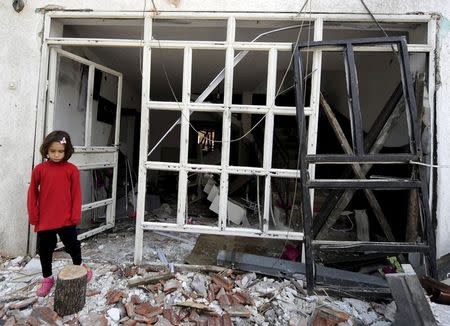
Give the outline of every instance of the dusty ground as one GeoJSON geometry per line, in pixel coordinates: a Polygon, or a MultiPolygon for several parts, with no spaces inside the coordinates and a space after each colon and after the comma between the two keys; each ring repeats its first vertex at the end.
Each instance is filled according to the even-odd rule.
{"type": "MultiPolygon", "coordinates": [[[[84,241],[82,248],[84,259],[94,270],[94,278],[87,288],[86,304],[80,312],[61,318],[53,311],[54,291],[46,298],[36,298],[35,291],[41,278],[39,258],[23,257],[9,258],[0,256],[0,325],[149,325],[306,325],[308,321],[317,323],[335,320],[329,325],[362,325],[383,326],[390,325],[394,319],[395,304],[387,302],[373,302],[350,298],[339,298],[327,296],[308,296],[303,292],[301,280],[274,279],[250,273],[229,270],[201,271],[181,264],[194,247],[197,236],[190,234],[144,232],[144,264],[140,268],[132,266],[134,247],[134,221],[122,220],[114,229],[84,241]],[[129,285],[130,280],[167,273],[167,269],[159,259],[163,251],[169,262],[178,264],[174,274],[168,279],[133,287],[129,285]]],[[[449,307],[430,303],[441,325],[450,325],[450,311],[449,307]]],[[[71,263],[68,255],[61,251],[55,254],[54,275],[64,266],[71,263]]]]}

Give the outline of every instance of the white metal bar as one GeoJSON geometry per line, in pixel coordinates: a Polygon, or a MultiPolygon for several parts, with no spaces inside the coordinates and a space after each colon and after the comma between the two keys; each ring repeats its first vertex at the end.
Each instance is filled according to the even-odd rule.
{"type": "Polygon", "coordinates": [[[110,198],[90,203],[82,205],[82,211],[85,211],[109,205],[113,204],[113,198],[110,198]]]}
{"type": "Polygon", "coordinates": [[[93,109],[93,94],[94,84],[95,68],[94,64],[89,66],[88,81],[87,88],[86,111],[85,136],[85,146],[89,148],[92,144],[92,131],[93,109]]]}
{"type": "Polygon", "coordinates": [[[177,223],[180,227],[185,224],[185,219],[187,212],[187,206],[188,176],[185,167],[188,162],[189,136],[189,124],[190,114],[188,106],[190,99],[191,84],[192,62],[192,49],[189,47],[184,48],[183,74],[182,95],[181,128],[180,133],[180,163],[181,169],[179,173],[178,188],[178,199],[177,204],[178,208],[177,213],[177,223]]]}
{"type": "Polygon", "coordinates": [[[94,146],[87,148],[88,147],[78,146],[74,146],[74,149],[75,153],[113,153],[117,151],[116,148],[112,147],[94,146]]]}
{"type": "Polygon", "coordinates": [[[143,47],[143,42],[139,40],[107,39],[85,38],[68,38],[48,37],[47,41],[49,45],[72,46],[86,46],[99,47],[97,46],[104,47],[143,47]]]}
{"type": "MultiPolygon", "coordinates": [[[[428,31],[427,40],[429,46],[433,49],[428,55],[428,74],[427,78],[428,82],[428,96],[430,108],[430,164],[435,164],[434,154],[435,152],[435,139],[434,139],[436,123],[435,120],[435,77],[435,64],[436,66],[435,58],[436,40],[437,28],[436,23],[436,19],[431,19],[428,23],[428,31]]],[[[433,168],[430,167],[429,193],[429,207],[433,207],[434,185],[434,174],[433,168]]]]}
{"type": "MultiPolygon", "coordinates": [[[[220,12],[176,11],[158,11],[158,13],[152,12],[146,13],[151,17],[156,19],[226,19],[231,16],[238,20],[267,20],[296,21],[307,20],[305,21],[315,20],[319,18],[325,21],[332,21],[337,22],[341,21],[358,22],[372,22],[373,20],[368,14],[357,14],[323,13],[319,14],[315,13],[302,13],[294,12],[290,13],[262,12],[220,12]]],[[[78,18],[83,19],[88,18],[111,19],[142,19],[142,12],[128,12],[94,11],[88,12],[76,11],[52,11],[48,13],[52,18],[78,18]]],[[[429,14],[376,14],[375,17],[380,22],[407,22],[428,22],[433,16],[429,14]]]]}
{"type": "MultiPolygon", "coordinates": [[[[145,165],[147,158],[149,127],[149,110],[146,109],[145,104],[149,98],[150,84],[150,70],[151,66],[150,61],[151,51],[150,47],[146,46],[141,50],[143,51],[142,78],[141,111],[140,141],[139,154],[138,190],[137,203],[137,211],[135,233],[135,246],[134,263],[138,265],[142,262],[143,248],[143,225],[145,214],[145,207],[146,185],[147,170],[145,165]]],[[[147,15],[144,23],[144,40],[150,40],[152,33],[152,22],[150,16],[147,15]]]]}
{"type": "Polygon", "coordinates": [[[114,146],[116,150],[114,154],[114,163],[112,185],[112,198],[113,200],[112,205],[109,205],[107,211],[107,219],[106,223],[109,225],[115,225],[116,211],[117,193],[118,173],[119,153],[120,131],[121,112],[122,92],[122,88],[123,78],[121,74],[118,78],[116,106],[115,131],[114,146]]]}
{"type": "MultiPolygon", "coordinates": [[[[280,169],[270,168],[268,171],[263,168],[250,167],[240,166],[232,166],[224,167],[216,165],[187,164],[186,164],[185,168],[187,172],[210,173],[221,173],[225,170],[228,174],[245,175],[257,175],[264,176],[270,174],[271,176],[285,178],[298,178],[298,170],[292,169],[280,169]]],[[[145,168],[150,170],[171,171],[180,171],[182,168],[180,163],[164,162],[150,161],[145,162],[145,168]]]]}
{"type": "Polygon", "coordinates": [[[57,54],[54,48],[51,48],[49,54],[50,54],[49,61],[49,66],[47,92],[46,120],[45,127],[45,134],[49,133],[53,130],[54,118],[56,99],[56,90],[58,67],[58,59],[57,54]]]}
{"type": "Polygon", "coordinates": [[[213,226],[191,225],[185,225],[181,227],[176,224],[171,223],[145,222],[141,225],[143,229],[152,231],[157,230],[162,231],[185,232],[192,233],[213,234],[222,235],[241,236],[248,237],[271,238],[297,240],[303,240],[304,234],[301,232],[288,231],[284,232],[280,231],[270,231],[265,233],[258,229],[242,228],[232,228],[222,229],[213,226]]]}
{"type": "Polygon", "coordinates": [[[78,235],[78,240],[82,240],[87,238],[105,231],[114,227],[114,225],[108,224],[105,225],[83,233],[78,235]]]}
{"type": "Polygon", "coordinates": [[[229,17],[227,23],[227,46],[225,62],[224,94],[224,105],[226,109],[223,114],[222,129],[222,140],[221,163],[222,170],[220,180],[219,216],[218,227],[222,230],[226,229],[227,225],[228,190],[229,183],[228,173],[226,169],[229,164],[231,129],[231,115],[229,108],[232,103],[233,85],[234,53],[232,45],[235,39],[236,21],[234,17],[229,17]]]}
{"type": "Polygon", "coordinates": [[[119,78],[123,77],[122,76],[122,73],[102,65],[89,60],[82,57],[56,47],[50,47],[51,49],[55,49],[56,52],[60,55],[89,66],[92,65],[97,69],[115,76],[119,78]]]}
{"type": "MultiPolygon", "coordinates": [[[[310,107],[313,113],[309,118],[308,135],[307,154],[316,154],[317,143],[318,123],[319,117],[320,89],[322,69],[322,51],[316,49],[313,53],[311,84],[310,107]]],[[[314,27],[314,41],[321,41],[323,33],[323,19],[316,19],[314,27]]],[[[315,178],[315,164],[309,164],[309,174],[311,179],[315,178]]],[[[314,189],[310,189],[311,207],[314,207],[314,189]]]]}
{"type": "MultiPolygon", "coordinates": [[[[149,45],[153,48],[172,49],[182,49],[188,46],[196,50],[225,50],[227,46],[226,42],[208,41],[150,41],[146,43],[139,40],[102,39],[86,38],[48,38],[48,44],[55,46],[85,46],[108,47],[141,47],[144,45],[149,45]]],[[[276,49],[279,51],[292,51],[292,43],[249,42],[234,42],[233,45],[234,50],[245,51],[268,51],[271,49],[276,49]]],[[[380,45],[376,46],[354,46],[354,52],[392,52],[392,46],[388,45],[380,45]]],[[[429,52],[433,49],[427,44],[408,44],[408,52],[429,52]]],[[[325,46],[320,48],[323,51],[331,52],[342,51],[342,47],[334,46],[325,46]]],[[[303,49],[300,51],[313,51],[314,49],[309,50],[303,49]]]]}
{"type": "MultiPolygon", "coordinates": [[[[271,110],[266,113],[265,120],[265,129],[263,151],[263,169],[268,172],[272,165],[273,144],[274,122],[274,112],[271,110]]],[[[266,97],[266,105],[271,108],[275,105],[276,89],[277,59],[278,51],[272,48],[269,52],[268,65],[268,69],[266,97]]],[[[264,233],[269,232],[269,222],[271,203],[271,177],[268,173],[265,177],[263,213],[263,225],[261,226],[264,233]]]]}
{"type": "MultiPolygon", "coordinates": [[[[274,106],[272,107],[257,105],[231,105],[229,109],[232,113],[264,114],[271,110],[272,110],[275,115],[296,115],[295,107],[274,106]]],[[[225,107],[221,104],[199,103],[190,103],[188,105],[190,111],[201,112],[221,112],[225,111],[225,107]]],[[[147,103],[147,109],[152,110],[181,111],[182,107],[179,103],[175,102],[162,102],[151,101],[147,103]]],[[[309,107],[305,107],[305,114],[309,115],[313,113],[309,107]]]]}
{"type": "Polygon", "coordinates": [[[85,170],[99,169],[110,168],[114,168],[114,167],[116,163],[114,162],[101,162],[97,163],[93,163],[78,165],[77,166],[80,171],[85,170]]]}

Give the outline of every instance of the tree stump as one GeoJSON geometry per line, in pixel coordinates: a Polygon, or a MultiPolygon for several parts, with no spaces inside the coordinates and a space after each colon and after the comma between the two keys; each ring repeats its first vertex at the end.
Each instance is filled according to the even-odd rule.
{"type": "Polygon", "coordinates": [[[87,271],[83,266],[75,265],[66,265],[60,272],[57,278],[54,301],[54,309],[60,317],[76,313],[82,309],[85,304],[87,281],[87,271]]]}

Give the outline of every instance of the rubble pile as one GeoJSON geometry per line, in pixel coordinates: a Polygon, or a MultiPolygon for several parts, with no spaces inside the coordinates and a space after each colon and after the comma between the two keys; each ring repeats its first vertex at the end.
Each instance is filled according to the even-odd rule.
{"type": "MultiPolygon", "coordinates": [[[[153,265],[140,266],[93,263],[94,277],[87,290],[86,306],[78,313],[60,318],[53,310],[53,292],[49,297],[37,299],[34,292],[41,276],[38,270],[38,259],[24,259],[7,260],[2,262],[0,272],[0,325],[149,325],[307,325],[309,321],[314,325],[368,325],[379,326],[390,325],[394,318],[395,304],[368,302],[352,298],[339,299],[326,296],[306,296],[301,280],[272,279],[228,269],[221,272],[187,271],[180,268],[174,273],[170,273],[159,266],[153,265]]],[[[54,263],[56,269],[54,273],[70,261],[59,260],[54,263]]]]}

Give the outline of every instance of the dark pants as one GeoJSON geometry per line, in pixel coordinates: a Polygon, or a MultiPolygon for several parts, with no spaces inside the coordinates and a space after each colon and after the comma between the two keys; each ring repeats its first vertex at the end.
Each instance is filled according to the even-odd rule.
{"type": "Polygon", "coordinates": [[[76,226],[68,226],[62,228],[50,230],[40,231],[37,232],[37,248],[40,258],[42,269],[43,277],[48,277],[52,275],[52,258],[57,242],[57,234],[60,238],[65,247],[65,251],[70,254],[74,265],[81,265],[82,260],[81,257],[81,249],[80,242],[77,238],[76,226]]]}

